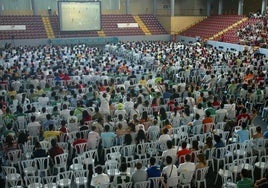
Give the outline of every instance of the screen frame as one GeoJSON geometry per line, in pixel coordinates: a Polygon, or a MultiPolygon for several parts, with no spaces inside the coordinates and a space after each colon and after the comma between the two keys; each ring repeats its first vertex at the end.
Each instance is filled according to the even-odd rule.
{"type": "Polygon", "coordinates": [[[80,32],[87,31],[101,31],[102,29],[102,12],[101,1],[62,1],[62,0],[57,2],[58,4],[58,16],[59,26],[60,32],[78,32],[82,31],[80,32]],[[62,27],[62,11],[60,7],[60,4],[64,3],[62,4],[67,3],[90,3],[99,4],[99,19],[100,17],[99,27],[98,29],[80,30],[63,30],[62,27]]]}

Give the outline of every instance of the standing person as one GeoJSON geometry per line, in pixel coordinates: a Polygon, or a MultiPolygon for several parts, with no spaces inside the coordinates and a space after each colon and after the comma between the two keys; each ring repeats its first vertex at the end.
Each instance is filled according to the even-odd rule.
{"type": "Polygon", "coordinates": [[[165,183],[166,181],[167,186],[172,187],[177,185],[178,184],[174,179],[170,179],[177,176],[178,174],[177,170],[178,171],[177,167],[173,164],[172,158],[171,156],[167,156],[165,159],[166,163],[166,166],[163,168],[161,176],[162,175],[164,178],[165,183]]]}

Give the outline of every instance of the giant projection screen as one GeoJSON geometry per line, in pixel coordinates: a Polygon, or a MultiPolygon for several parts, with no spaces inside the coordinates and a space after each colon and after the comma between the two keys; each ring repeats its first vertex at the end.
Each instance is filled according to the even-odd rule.
{"type": "Polygon", "coordinates": [[[72,1],[74,2],[66,1],[59,1],[58,4],[59,15],[60,29],[62,31],[92,31],[101,30],[101,5],[100,1],[72,1]]]}

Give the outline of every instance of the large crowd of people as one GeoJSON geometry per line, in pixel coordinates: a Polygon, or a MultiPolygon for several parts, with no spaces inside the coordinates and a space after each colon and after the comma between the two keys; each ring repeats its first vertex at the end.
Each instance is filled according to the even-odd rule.
{"type": "MultiPolygon", "coordinates": [[[[217,153],[210,155],[210,151],[236,144],[259,143],[264,143],[268,135],[267,130],[262,130],[261,126],[254,125],[254,118],[259,115],[266,121],[267,117],[268,77],[268,62],[265,56],[254,51],[246,49],[242,52],[229,50],[225,51],[208,46],[203,46],[198,43],[188,44],[177,42],[153,41],[143,41],[139,42],[120,42],[115,44],[109,43],[102,48],[84,44],[56,46],[51,44],[37,47],[23,46],[1,49],[0,64],[0,104],[2,151],[2,166],[10,165],[11,159],[8,154],[14,150],[21,150],[21,160],[26,160],[49,156],[51,170],[57,161],[55,156],[68,152],[68,166],[73,163],[73,159],[79,157],[83,158],[83,152],[96,149],[98,153],[98,158],[93,166],[94,173],[89,184],[96,187],[100,184],[118,184],[131,182],[135,184],[156,177],[163,177],[163,184],[168,186],[191,183],[192,179],[198,179],[201,175],[201,169],[207,169],[211,157],[220,158],[217,153]],[[133,145],[135,149],[132,156],[134,160],[136,169],[134,173],[129,173],[128,168],[132,166],[122,148],[133,145]],[[117,160],[119,174],[109,175],[107,162],[117,160]],[[115,159],[110,155],[117,146],[121,147],[120,157],[115,159]],[[143,150],[138,149],[143,145],[148,147],[143,150]],[[43,143],[48,143],[46,148],[43,143]],[[84,143],[84,147],[78,147],[84,143]],[[148,159],[144,164],[144,159],[148,159]]],[[[245,181],[249,171],[244,168],[236,187],[243,187],[248,183],[252,187],[254,183],[252,179],[245,181]]],[[[258,156],[258,150],[251,148],[253,155],[257,155],[259,161],[261,156],[267,154],[265,143],[263,151],[258,156]]],[[[54,175],[52,169],[48,175],[54,175]]]]}

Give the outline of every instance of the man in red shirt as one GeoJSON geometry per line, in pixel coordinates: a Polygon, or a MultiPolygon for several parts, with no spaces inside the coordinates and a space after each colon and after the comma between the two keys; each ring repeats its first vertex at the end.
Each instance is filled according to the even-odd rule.
{"type": "Polygon", "coordinates": [[[187,142],[182,142],[181,149],[180,149],[177,151],[177,155],[179,163],[184,163],[185,159],[184,161],[184,157],[180,158],[181,156],[185,156],[187,154],[191,154],[191,150],[187,148],[187,142]]]}
{"type": "Polygon", "coordinates": [[[73,143],[72,145],[73,145],[74,148],[77,144],[86,143],[87,143],[87,140],[83,138],[81,138],[81,135],[78,131],[76,134],[76,138],[73,143]]]}
{"type": "Polygon", "coordinates": [[[240,111],[242,112],[237,116],[236,120],[237,118],[237,125],[240,126],[242,125],[242,122],[246,122],[246,124],[250,123],[251,118],[249,114],[248,115],[247,110],[248,109],[244,108],[240,111]]]}
{"type": "Polygon", "coordinates": [[[50,157],[50,158],[53,164],[54,161],[54,157],[57,155],[65,153],[64,152],[64,150],[60,147],[58,145],[56,139],[52,139],[51,142],[51,147],[52,145],[51,150],[50,148],[48,152],[50,157]]]}

